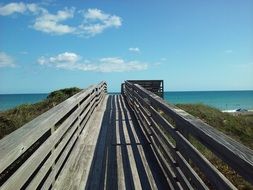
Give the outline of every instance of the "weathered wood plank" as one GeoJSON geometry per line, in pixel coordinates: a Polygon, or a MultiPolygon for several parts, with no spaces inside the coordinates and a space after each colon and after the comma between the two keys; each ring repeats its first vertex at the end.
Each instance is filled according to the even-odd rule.
{"type": "MultiPolygon", "coordinates": [[[[66,120],[63,124],[64,126],[59,128],[59,129],[52,134],[43,144],[43,146],[40,146],[38,150],[29,157],[25,162],[5,183],[2,187],[4,189],[17,189],[22,187],[22,186],[30,176],[40,164],[52,149],[56,144],[68,128],[66,127],[69,126],[76,119],[78,114],[81,110],[77,110],[71,115],[69,120],[66,120]]],[[[55,159],[58,155],[54,155],[56,156],[55,159]]],[[[58,153],[61,151],[57,151],[58,153]]],[[[74,126],[77,127],[77,125],[74,126]]]]}
{"type": "MultiPolygon", "coordinates": [[[[53,168],[49,175],[55,176],[60,168],[62,163],[65,159],[66,155],[68,155],[71,148],[83,127],[79,125],[81,119],[85,117],[84,121],[89,118],[94,109],[102,100],[104,96],[104,86],[106,85],[104,82],[99,84],[101,86],[92,86],[85,90],[84,90],[68,99],[35,119],[0,141],[0,159],[1,163],[0,168],[3,171],[10,164],[26,151],[38,139],[48,130],[52,131],[52,133],[35,152],[30,155],[24,162],[4,183],[1,188],[4,189],[19,189],[24,185],[28,185],[28,188],[35,189],[39,185],[41,181],[51,168],[53,168]],[[56,124],[60,120],[68,115],[68,119],[62,120],[57,128],[58,129],[51,130],[56,124]],[[61,156],[59,158],[59,153],[63,151],[63,147],[66,147],[61,156]],[[68,141],[68,147],[65,146],[68,141]],[[36,170],[37,173],[33,174],[36,170]],[[28,178],[29,178],[29,182],[27,183],[28,178]],[[73,110],[73,113],[69,112],[73,110]]],[[[51,182],[48,187],[51,185],[51,182]]]]}
{"type": "Polygon", "coordinates": [[[128,82],[125,82],[125,90],[131,89],[131,92],[137,91],[138,96],[135,97],[141,96],[143,100],[146,98],[154,108],[161,110],[167,115],[173,119],[177,124],[181,126],[182,130],[179,127],[183,134],[190,134],[193,136],[208,148],[230,166],[235,170],[247,180],[253,184],[253,151],[220,132],[206,124],[200,120],[195,118],[189,114],[182,110],[170,105],[166,102],[156,95],[150,92],[138,85],[134,85],[128,82]]]}
{"type": "Polygon", "coordinates": [[[76,104],[76,100],[80,100],[89,94],[93,86],[84,91],[80,92],[81,93],[73,97],[72,97],[51,109],[30,122],[26,124],[9,135],[0,140],[0,163],[1,161],[0,169],[0,173],[13,162],[21,155],[35,142],[47,131],[61,118],[73,108],[76,104]]]}
{"type": "MultiPolygon", "coordinates": [[[[72,147],[76,141],[82,128],[78,128],[80,129],[76,131],[74,136],[73,136],[62,154],[53,168],[52,172],[50,174],[47,179],[46,179],[42,188],[47,189],[51,186],[55,179],[56,175],[59,171],[62,166],[62,165],[69,154],[69,152],[72,148],[72,147]]],[[[86,115],[84,124],[82,125],[85,125],[87,121],[88,121],[90,116],[93,109],[95,109],[95,104],[96,98],[94,98],[93,101],[94,102],[90,104],[87,110],[88,110],[88,114],[86,115]]],[[[88,147],[88,149],[90,148],[92,147],[88,147]]],[[[86,131],[85,129],[84,131],[86,131]]]]}
{"type": "Polygon", "coordinates": [[[135,143],[137,142],[131,142],[127,128],[126,123],[126,118],[124,114],[122,102],[122,98],[119,97],[119,109],[120,109],[123,127],[123,133],[126,145],[127,151],[127,157],[129,158],[130,166],[131,175],[132,175],[134,180],[133,181],[135,190],[136,189],[141,189],[140,177],[139,176],[137,169],[136,163],[134,157],[133,151],[131,146],[127,144],[135,143]]]}
{"type": "Polygon", "coordinates": [[[155,140],[156,144],[163,153],[162,155],[163,155],[168,162],[176,176],[177,179],[180,183],[182,185],[183,189],[193,189],[193,188],[186,177],[185,176],[182,172],[175,160],[172,156],[170,151],[168,147],[167,146],[167,142],[166,144],[167,139],[163,134],[163,133],[159,128],[155,122],[153,122],[152,128],[151,128],[154,140],[155,140]]]}
{"type": "Polygon", "coordinates": [[[95,149],[101,128],[102,117],[105,107],[107,100],[107,96],[106,99],[102,102],[102,106],[100,107],[100,111],[97,110],[91,117],[86,125],[79,138],[76,145],[67,161],[65,165],[66,165],[61,172],[54,185],[52,189],[71,189],[75,188],[79,189],[82,187],[84,188],[87,182],[91,167],[93,158],[95,154],[95,149]]]}
{"type": "Polygon", "coordinates": [[[173,171],[164,158],[160,150],[159,151],[159,147],[156,144],[154,139],[152,135],[151,137],[152,146],[154,153],[155,151],[155,156],[156,154],[158,161],[159,159],[159,163],[164,173],[164,174],[166,177],[169,184],[171,183],[173,186],[173,188],[171,187],[173,189],[180,189],[184,190],[183,189],[180,183],[177,182],[179,181],[177,181],[175,173],[173,171]]]}

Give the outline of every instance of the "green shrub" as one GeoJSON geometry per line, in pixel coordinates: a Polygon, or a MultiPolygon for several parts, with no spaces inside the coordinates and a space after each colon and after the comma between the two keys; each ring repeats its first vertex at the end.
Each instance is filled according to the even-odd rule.
{"type": "Polygon", "coordinates": [[[74,87],[73,88],[59,89],[61,90],[54,91],[50,93],[46,99],[40,102],[32,104],[23,104],[12,109],[2,112],[0,112],[0,139],[4,137],[6,135],[12,132],[26,123],[50,109],[68,98],[81,91],[81,89],[74,87]]]}

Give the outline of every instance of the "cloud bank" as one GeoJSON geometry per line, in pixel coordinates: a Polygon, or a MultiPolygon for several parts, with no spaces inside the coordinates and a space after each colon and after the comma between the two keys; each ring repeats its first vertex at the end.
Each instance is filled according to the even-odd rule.
{"type": "Polygon", "coordinates": [[[111,72],[118,72],[137,71],[146,70],[148,66],[146,63],[143,63],[139,61],[133,60],[135,61],[127,61],[121,58],[117,57],[108,57],[99,59],[95,61],[87,60],[89,59],[84,59],[79,55],[75,53],[71,52],[65,52],[55,56],[49,57],[43,57],[45,56],[40,57],[37,61],[40,65],[58,68],[61,69],[70,70],[74,70],[89,71],[106,73],[111,72]]]}
{"type": "Polygon", "coordinates": [[[68,8],[64,8],[63,10],[59,10],[55,13],[51,13],[46,9],[38,4],[32,3],[31,4],[21,2],[17,3],[11,3],[1,6],[0,7],[0,16],[8,16],[14,14],[23,14],[35,17],[32,26],[30,27],[38,31],[55,35],[71,34],[80,36],[89,37],[94,36],[103,32],[107,29],[112,28],[119,28],[122,24],[122,18],[118,16],[106,13],[101,10],[97,9],[78,10],[74,7],[68,8]],[[79,24],[71,25],[70,26],[69,21],[77,18],[82,21],[79,24]]]}

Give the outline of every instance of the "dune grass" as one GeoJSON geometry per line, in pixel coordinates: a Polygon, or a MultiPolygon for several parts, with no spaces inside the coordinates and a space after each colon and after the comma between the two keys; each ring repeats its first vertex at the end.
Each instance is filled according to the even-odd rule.
{"type": "Polygon", "coordinates": [[[224,113],[217,109],[201,104],[177,104],[176,106],[184,110],[194,116],[202,120],[213,127],[221,131],[227,135],[247,146],[252,149],[253,149],[253,115],[232,115],[228,113],[224,113]]]}
{"type": "MultiPolygon", "coordinates": [[[[250,148],[253,149],[253,115],[232,115],[228,113],[224,113],[215,108],[200,104],[177,104],[176,106],[184,110],[194,116],[202,120],[213,127],[222,132],[241,143],[250,148]]],[[[240,176],[230,167],[225,163],[221,160],[213,153],[198,141],[194,137],[190,136],[189,140],[215,167],[219,170],[239,189],[248,190],[253,188],[253,186],[247,182],[240,176]]],[[[203,173],[199,172],[197,167],[193,165],[196,170],[204,181],[208,184],[209,188],[213,189],[206,178],[204,177],[203,173]]]]}
{"type": "Polygon", "coordinates": [[[26,123],[30,121],[41,114],[45,112],[56,105],[62,102],[73,95],[81,91],[81,89],[74,87],[72,88],[67,88],[54,91],[49,94],[46,99],[40,102],[32,104],[25,104],[18,106],[17,107],[6,111],[0,112],[0,139],[9,134],[26,123]]]}

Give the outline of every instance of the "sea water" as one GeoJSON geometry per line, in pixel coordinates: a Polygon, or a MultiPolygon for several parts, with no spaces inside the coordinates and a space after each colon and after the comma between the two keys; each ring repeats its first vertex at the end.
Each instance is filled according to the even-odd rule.
{"type": "MultiPolygon", "coordinates": [[[[169,102],[173,104],[184,103],[182,104],[188,103],[192,104],[199,103],[211,106],[217,108],[221,110],[235,110],[240,108],[249,110],[253,110],[253,90],[251,91],[202,91],[196,92],[198,91],[186,92],[164,92],[164,99],[169,102]]],[[[46,98],[48,94],[0,94],[0,111],[6,110],[22,104],[28,104],[37,102],[42,100],[46,98]]]]}
{"type": "Polygon", "coordinates": [[[46,98],[48,94],[0,94],[0,111],[3,111],[8,109],[13,108],[19,105],[24,104],[29,104],[38,102],[46,98]]]}
{"type": "Polygon", "coordinates": [[[196,92],[198,91],[186,92],[165,92],[164,95],[164,99],[169,102],[173,104],[183,103],[184,104],[192,104],[199,103],[211,106],[217,108],[221,110],[235,110],[240,108],[249,110],[253,110],[253,92],[252,90],[250,91],[202,91],[196,92]]]}

